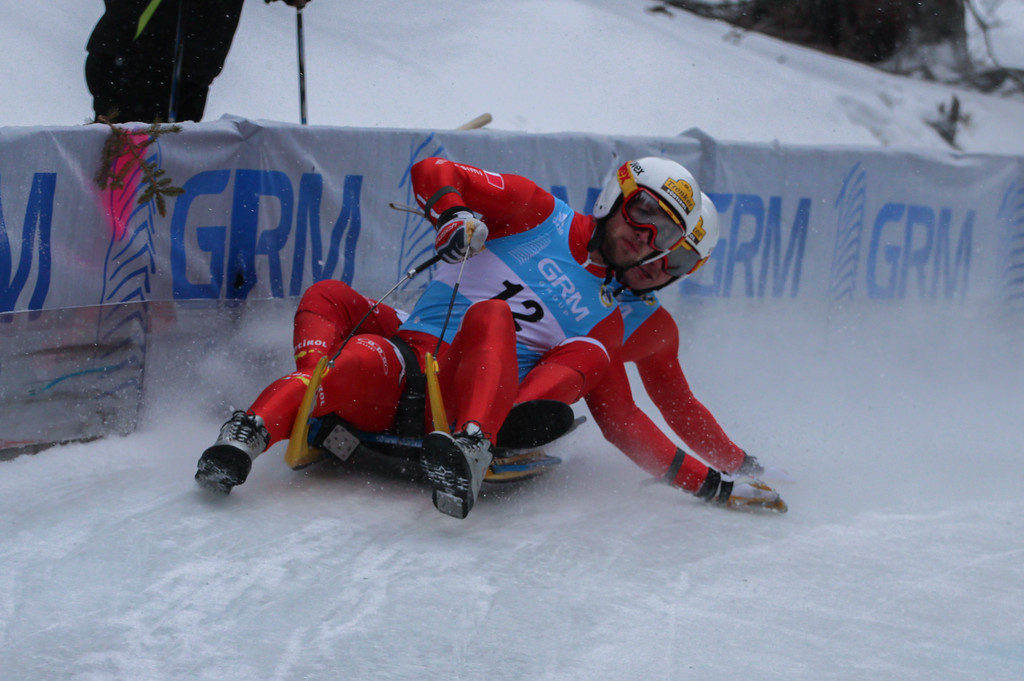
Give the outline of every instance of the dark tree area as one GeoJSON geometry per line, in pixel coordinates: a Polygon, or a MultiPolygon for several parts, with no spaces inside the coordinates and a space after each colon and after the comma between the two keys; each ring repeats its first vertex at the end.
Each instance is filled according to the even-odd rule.
{"type": "Polygon", "coordinates": [[[886,71],[946,82],[987,92],[1003,89],[1019,93],[1024,91],[1024,73],[997,65],[980,68],[968,56],[965,23],[966,13],[971,13],[983,29],[987,28],[970,0],[740,0],[724,3],[711,3],[698,0],[665,0],[650,8],[655,11],[669,11],[672,6],[701,16],[723,20],[743,30],[756,31],[839,56],[871,64],[886,71]]]}
{"type": "Polygon", "coordinates": [[[789,41],[796,42],[852,59],[870,63],[881,62],[895,55],[896,51],[912,41],[921,44],[951,43],[961,49],[965,44],[963,0],[931,0],[925,3],[914,0],[751,0],[748,8],[735,24],[739,27],[763,32],[789,41]]]}

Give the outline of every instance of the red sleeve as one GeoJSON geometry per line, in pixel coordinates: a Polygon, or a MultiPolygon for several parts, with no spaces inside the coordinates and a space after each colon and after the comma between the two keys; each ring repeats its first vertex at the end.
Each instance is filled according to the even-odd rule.
{"type": "Polygon", "coordinates": [[[412,184],[417,202],[421,208],[428,209],[429,218],[433,224],[447,210],[458,207],[466,207],[482,216],[491,236],[498,237],[525,231],[538,225],[550,216],[554,209],[554,197],[529,179],[518,175],[493,173],[440,158],[430,158],[417,162],[411,169],[412,184]]]}
{"type": "Polygon", "coordinates": [[[618,352],[612,358],[604,380],[585,396],[587,404],[604,437],[648,473],[659,479],[665,479],[670,470],[674,471],[669,482],[691,493],[697,493],[708,474],[708,467],[692,456],[685,456],[634,402],[628,377],[618,352]]]}
{"type": "Polygon", "coordinates": [[[679,334],[677,326],[665,308],[659,308],[630,337],[625,344],[623,356],[635,362],[647,393],[675,433],[699,456],[714,467],[729,472],[735,471],[743,461],[744,453],[728,436],[708,409],[693,394],[678,359],[679,334]]]}
{"type": "Polygon", "coordinates": [[[616,311],[594,329],[591,335],[599,339],[604,344],[609,356],[609,365],[603,379],[585,397],[589,409],[604,437],[650,474],[659,477],[664,475],[672,461],[677,448],[635,403],[623,361],[623,350],[621,342],[623,333],[622,316],[616,311]]]}
{"type": "Polygon", "coordinates": [[[647,472],[656,477],[664,476],[675,454],[676,447],[639,408],[634,401],[625,367],[619,357],[613,356],[603,381],[586,395],[586,401],[591,413],[605,438],[624,453],[647,472]]]}
{"type": "Polygon", "coordinates": [[[624,329],[621,315],[614,311],[599,322],[586,335],[600,342],[608,353],[610,357],[620,356],[624,329]]]}

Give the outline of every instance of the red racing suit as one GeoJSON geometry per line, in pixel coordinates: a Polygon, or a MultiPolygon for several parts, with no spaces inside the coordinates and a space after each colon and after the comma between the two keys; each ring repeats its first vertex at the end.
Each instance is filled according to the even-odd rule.
{"type": "MultiPolygon", "coordinates": [[[[475,419],[486,433],[496,433],[518,391],[518,381],[545,358],[569,346],[582,346],[588,349],[586,366],[557,367],[558,372],[572,374],[573,382],[588,388],[605,365],[607,348],[618,348],[622,337],[621,318],[614,313],[614,301],[605,289],[606,268],[590,263],[589,245],[597,224],[592,216],[580,214],[529,179],[518,175],[493,173],[436,157],[416,163],[410,171],[416,199],[433,223],[443,223],[448,215],[467,209],[478,215],[489,231],[485,249],[464,263],[440,265],[434,278],[397,334],[414,346],[423,346],[422,335],[435,342],[450,310],[451,318],[444,340],[457,327],[468,347],[479,346],[485,351],[479,366],[470,369],[478,373],[477,381],[490,382],[498,364],[505,370],[507,355],[494,352],[493,339],[485,346],[475,332],[467,333],[468,316],[480,305],[502,302],[511,314],[514,364],[518,370],[510,379],[502,379],[493,392],[503,402],[479,414],[484,404],[467,400],[457,405],[456,426],[475,419]]],[[[441,373],[464,370],[462,365],[440,358],[441,373]]],[[[464,393],[472,384],[472,380],[457,390],[464,393]]]]}
{"type": "MultiPolygon", "coordinates": [[[[296,371],[275,381],[265,388],[249,408],[249,413],[261,416],[271,437],[268,447],[274,443],[288,438],[312,372],[321,356],[333,357],[343,341],[373,306],[375,301],[360,294],[343,282],[335,280],[323,280],[312,285],[304,292],[295,315],[293,329],[293,343],[296,371]]],[[[400,315],[391,307],[381,304],[362,323],[356,333],[388,338],[396,333],[401,323],[400,315]]]]}
{"type": "Polygon", "coordinates": [[[587,403],[604,436],[648,472],[690,492],[697,492],[707,477],[708,467],[692,456],[685,455],[635,403],[624,363],[634,362],[647,393],[673,431],[704,461],[722,471],[734,472],[744,460],[744,452],[727,435],[709,410],[693,394],[678,359],[679,343],[678,328],[671,316],[652,296],[637,296],[627,292],[620,296],[620,310],[630,321],[625,324],[628,335],[618,355],[611,358],[609,368],[601,384],[586,396],[587,403]]]}
{"type": "MultiPolygon", "coordinates": [[[[296,371],[277,380],[263,390],[247,411],[262,417],[270,436],[269,445],[288,438],[315,364],[321,356],[335,357],[334,366],[325,372],[313,411],[313,417],[333,412],[362,431],[377,432],[389,429],[395,420],[406,379],[405,360],[391,338],[398,335],[399,317],[393,309],[380,304],[338,354],[341,344],[374,303],[339,281],[322,281],[310,287],[303,296],[295,318],[294,337],[296,371]]],[[[495,410],[495,434],[510,409],[516,389],[514,331],[507,304],[501,301],[486,301],[466,314],[464,332],[456,333],[451,344],[443,344],[438,361],[451,363],[456,369],[440,373],[440,385],[449,410],[475,409],[481,423],[492,423],[486,416],[495,410]]],[[[421,334],[421,339],[407,338],[422,365],[424,352],[435,350],[436,340],[421,334]]],[[[424,415],[426,428],[431,416],[429,410],[424,415]]]]}
{"type": "MultiPolygon", "coordinates": [[[[458,429],[468,421],[476,421],[493,439],[517,396],[519,378],[543,356],[574,345],[586,346],[587,368],[555,366],[555,370],[572,374],[581,387],[589,388],[606,361],[606,346],[616,350],[621,342],[622,322],[603,294],[604,268],[588,264],[588,244],[595,228],[593,217],[575,213],[529,179],[514,175],[500,175],[440,159],[427,159],[412,167],[413,187],[421,206],[430,201],[432,222],[451,208],[466,207],[477,213],[489,228],[487,255],[467,260],[449,326],[438,357],[442,392],[450,419],[458,429]],[[534,257],[521,262],[516,254],[554,243],[546,270],[530,271],[534,257]],[[495,277],[495,266],[500,264],[502,277],[495,277]]],[[[392,426],[405,383],[405,359],[389,339],[395,335],[410,346],[423,369],[425,352],[435,350],[441,320],[451,298],[452,271],[462,265],[443,266],[410,315],[410,321],[394,332],[392,312],[381,311],[348,343],[324,377],[312,415],[335,413],[361,430],[382,431],[392,426]]],[[[295,338],[297,371],[267,387],[248,411],[262,417],[274,443],[287,437],[313,364],[320,355],[335,352],[339,343],[371,303],[350,289],[340,291],[334,282],[336,300],[325,299],[319,283],[306,292],[296,318],[295,338]],[[340,318],[341,322],[331,329],[330,318],[340,318]]]]}
{"type": "Polygon", "coordinates": [[[677,447],[635,403],[625,363],[635,362],[649,396],[677,435],[708,463],[725,472],[735,471],[744,460],[744,452],[732,442],[707,408],[693,395],[678,360],[678,329],[670,315],[660,306],[635,327],[621,347],[612,350],[605,370],[599,381],[577,392],[558,373],[570,374],[573,367],[584,366],[590,361],[582,347],[571,346],[545,357],[535,370],[524,380],[518,399],[558,399],[571,403],[583,396],[604,437],[647,472],[691,493],[698,493],[708,476],[709,468],[705,463],[677,447]]]}
{"type": "MultiPolygon", "coordinates": [[[[638,301],[627,298],[627,307],[644,318],[632,331],[594,399],[589,400],[592,413],[607,438],[649,472],[662,478],[678,457],[678,449],[634,403],[623,361],[635,362],[649,395],[678,436],[709,464],[726,471],[733,471],[743,459],[743,451],[730,440],[707,408],[693,394],[678,362],[678,328],[663,307],[655,305],[648,310],[630,306],[638,301]]],[[[320,355],[333,356],[343,340],[375,304],[340,281],[326,280],[314,284],[304,293],[295,316],[294,337],[296,372],[274,382],[264,391],[249,410],[263,417],[274,442],[287,438],[309,376],[320,355]]],[[[541,397],[571,402],[593,389],[593,375],[607,365],[607,355],[593,344],[576,341],[550,350],[528,376],[518,400],[541,397]]],[[[382,303],[360,324],[359,333],[389,337],[398,330],[403,314],[382,303]]],[[[708,470],[692,457],[685,458],[671,482],[692,492],[699,488],[708,470]]]]}

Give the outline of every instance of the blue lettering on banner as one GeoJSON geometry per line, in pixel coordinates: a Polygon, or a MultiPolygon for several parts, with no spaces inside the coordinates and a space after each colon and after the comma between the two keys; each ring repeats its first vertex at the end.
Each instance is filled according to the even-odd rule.
{"type": "Polygon", "coordinates": [[[183,183],[183,192],[175,201],[170,231],[170,252],[173,298],[178,299],[216,299],[220,297],[224,279],[227,230],[226,225],[195,226],[194,233],[199,250],[210,254],[208,268],[209,278],[201,283],[192,283],[187,277],[188,251],[185,241],[185,231],[188,215],[193,203],[202,196],[221,194],[227,186],[231,171],[226,169],[200,172],[183,183]]]}
{"type": "Polygon", "coordinates": [[[327,256],[323,259],[323,248],[320,227],[320,208],[323,191],[323,177],[318,174],[304,174],[300,181],[299,202],[290,295],[295,296],[302,294],[302,275],[305,269],[305,234],[309,231],[311,250],[310,264],[313,282],[332,277],[340,257],[344,255],[341,274],[337,278],[348,283],[353,280],[356,248],[361,229],[360,199],[363,176],[359,175],[346,175],[344,183],[341,211],[331,231],[327,256]],[[344,251],[340,251],[342,238],[344,238],[344,251]]]}
{"type": "Polygon", "coordinates": [[[975,210],[968,210],[961,223],[955,252],[951,251],[953,212],[948,208],[935,209],[929,206],[888,203],[881,208],[875,218],[866,261],[867,296],[874,299],[905,299],[909,288],[916,291],[918,297],[924,299],[964,297],[967,289],[971,259],[975,210]]]}
{"type": "Polygon", "coordinates": [[[34,265],[36,276],[27,308],[36,311],[41,310],[49,290],[51,274],[51,232],[56,184],[56,173],[34,173],[22,226],[21,247],[16,271],[12,259],[12,252],[3,210],[2,194],[0,197],[0,312],[13,311],[21,294],[27,285],[34,265]]]}
{"type": "Polygon", "coordinates": [[[285,283],[281,255],[291,238],[295,239],[287,295],[301,295],[306,269],[307,231],[312,281],[333,277],[340,260],[342,265],[340,279],[350,283],[354,275],[355,252],[361,228],[359,203],[362,181],[362,175],[346,175],[344,183],[341,211],[331,233],[325,258],[320,228],[320,213],[323,191],[323,177],[318,174],[306,173],[300,179],[297,203],[290,178],[281,171],[240,169],[235,171],[230,226],[222,224],[189,227],[189,217],[194,205],[205,196],[222,194],[227,188],[232,171],[224,169],[200,172],[183,183],[184,192],[175,202],[170,231],[172,287],[174,299],[218,298],[245,299],[257,283],[257,257],[265,261],[269,277],[268,286],[273,297],[285,296],[285,283]],[[190,231],[199,251],[209,254],[202,282],[189,279],[190,251],[185,244],[190,231]],[[270,229],[260,229],[260,217],[269,214],[277,216],[277,223],[270,229]]]}
{"type": "Polygon", "coordinates": [[[283,172],[240,169],[236,171],[227,269],[227,299],[245,299],[256,282],[256,256],[266,256],[269,271],[271,295],[278,298],[284,297],[280,253],[291,231],[294,199],[291,182],[283,172]],[[260,206],[262,197],[276,198],[279,203],[279,217],[277,227],[259,233],[260,206]]]}
{"type": "Polygon", "coordinates": [[[798,296],[811,212],[811,199],[805,197],[798,200],[787,235],[783,229],[783,202],[781,196],[769,196],[766,203],[764,197],[752,194],[726,194],[708,193],[721,215],[722,235],[708,262],[694,279],[686,278],[681,284],[682,293],[689,295],[731,297],[738,279],[742,295],[749,298],[781,297],[787,294],[791,297],[798,296]],[[712,277],[711,283],[705,282],[708,276],[712,277]]]}

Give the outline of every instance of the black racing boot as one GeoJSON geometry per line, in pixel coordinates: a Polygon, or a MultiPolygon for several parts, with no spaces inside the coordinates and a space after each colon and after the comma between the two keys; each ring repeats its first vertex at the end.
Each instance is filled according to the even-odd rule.
{"type": "Polygon", "coordinates": [[[261,417],[247,414],[243,411],[236,411],[232,416],[221,428],[218,439],[212,446],[205,450],[198,462],[198,467],[195,479],[202,488],[227,494],[231,492],[232,487],[243,483],[250,472],[253,460],[266,449],[270,437],[261,417]]]}
{"type": "Polygon", "coordinates": [[[473,506],[479,492],[487,470],[493,458],[490,443],[476,422],[466,423],[465,430],[453,436],[441,431],[435,431],[424,437],[421,464],[425,476],[433,487],[433,502],[436,508],[443,513],[459,519],[465,518],[473,506]]]}

